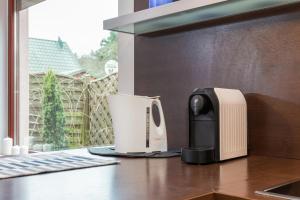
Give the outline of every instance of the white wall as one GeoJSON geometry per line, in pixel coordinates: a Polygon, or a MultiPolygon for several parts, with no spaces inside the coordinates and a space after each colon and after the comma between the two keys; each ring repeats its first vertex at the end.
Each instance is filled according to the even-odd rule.
{"type": "MultiPolygon", "coordinates": [[[[119,72],[119,80],[118,87],[119,93],[132,94],[134,94],[134,36],[129,34],[119,33],[118,34],[119,41],[118,46],[118,50],[119,72]]],[[[119,0],[118,4],[119,8],[119,15],[122,15],[134,12],[134,0],[119,0]]]]}
{"type": "Polygon", "coordinates": [[[7,58],[8,32],[7,34],[8,28],[8,11],[7,13],[8,7],[7,0],[0,0],[0,138],[7,136],[8,130],[8,104],[7,100],[8,92],[7,86],[8,88],[7,82],[8,78],[7,73],[7,64],[8,60],[7,58]]]}

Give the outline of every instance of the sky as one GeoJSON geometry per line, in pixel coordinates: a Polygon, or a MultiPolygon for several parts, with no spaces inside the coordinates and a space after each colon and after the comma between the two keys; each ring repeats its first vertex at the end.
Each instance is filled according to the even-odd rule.
{"type": "Polygon", "coordinates": [[[59,36],[64,41],[68,43],[73,52],[79,55],[89,54],[92,50],[96,50],[99,48],[101,40],[107,36],[108,36],[109,32],[103,30],[103,20],[115,17],[118,15],[118,0],[46,0],[45,2],[35,5],[29,9],[29,37],[39,38],[53,40],[57,40],[59,36]]]}

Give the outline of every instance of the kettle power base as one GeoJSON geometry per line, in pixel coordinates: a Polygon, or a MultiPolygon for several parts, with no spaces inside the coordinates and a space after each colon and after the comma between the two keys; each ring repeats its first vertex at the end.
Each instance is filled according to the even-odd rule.
{"type": "Polygon", "coordinates": [[[182,153],[181,160],[189,164],[206,164],[215,162],[214,155],[214,149],[212,148],[208,148],[202,147],[204,148],[182,148],[182,153]]]}
{"type": "Polygon", "coordinates": [[[96,155],[107,157],[115,157],[134,158],[164,158],[179,157],[181,154],[181,152],[177,150],[173,150],[165,152],[155,152],[147,153],[143,152],[129,153],[117,153],[113,147],[91,147],[93,148],[88,148],[89,153],[96,155]]]}

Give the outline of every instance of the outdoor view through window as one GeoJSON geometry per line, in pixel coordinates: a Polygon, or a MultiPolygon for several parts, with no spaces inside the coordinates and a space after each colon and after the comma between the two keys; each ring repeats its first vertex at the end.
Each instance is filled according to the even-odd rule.
{"type": "Polygon", "coordinates": [[[38,151],[48,151],[81,147],[86,146],[112,145],[114,140],[111,121],[106,96],[117,92],[118,61],[117,54],[117,37],[116,33],[102,30],[102,20],[118,16],[118,0],[47,0],[28,9],[28,21],[29,37],[28,41],[29,101],[29,137],[30,149],[38,151]]]}

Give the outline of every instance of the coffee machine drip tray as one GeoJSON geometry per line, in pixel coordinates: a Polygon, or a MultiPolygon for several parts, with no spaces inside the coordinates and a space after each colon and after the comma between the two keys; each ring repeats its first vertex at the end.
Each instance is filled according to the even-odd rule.
{"type": "Polygon", "coordinates": [[[215,149],[211,147],[200,147],[196,148],[182,148],[182,157],[181,157],[184,162],[191,164],[206,164],[215,162],[215,149]]]}
{"type": "Polygon", "coordinates": [[[255,193],[257,194],[274,197],[290,200],[300,200],[300,180],[296,180],[298,181],[295,181],[284,184],[267,189],[263,191],[256,191],[255,193]]]}

